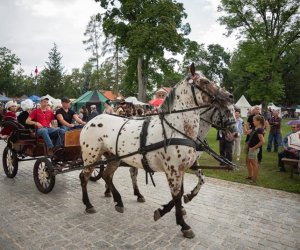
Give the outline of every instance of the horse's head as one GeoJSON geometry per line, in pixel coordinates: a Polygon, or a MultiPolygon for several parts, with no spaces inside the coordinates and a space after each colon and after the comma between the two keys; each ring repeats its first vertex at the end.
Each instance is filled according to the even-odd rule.
{"type": "Polygon", "coordinates": [[[200,73],[196,73],[195,70],[194,64],[192,64],[190,69],[191,73],[187,79],[189,84],[191,85],[194,101],[197,106],[201,104],[211,104],[211,106],[204,110],[202,114],[208,113],[210,114],[207,120],[212,126],[218,129],[226,129],[232,132],[237,132],[233,102],[233,95],[213,82],[209,80],[203,75],[200,73]]]}

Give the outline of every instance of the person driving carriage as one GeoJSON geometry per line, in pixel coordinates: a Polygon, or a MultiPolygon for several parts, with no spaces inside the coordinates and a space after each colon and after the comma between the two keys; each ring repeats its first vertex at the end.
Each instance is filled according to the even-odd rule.
{"type": "Polygon", "coordinates": [[[66,131],[78,128],[81,128],[87,123],[82,120],[79,117],[74,111],[70,109],[70,99],[67,97],[63,97],[61,100],[62,107],[56,111],[56,117],[58,125],[60,128],[66,130],[66,131]],[[73,118],[79,125],[72,124],[73,118]]]}
{"type": "Polygon", "coordinates": [[[47,108],[48,102],[49,101],[48,97],[44,96],[40,98],[41,102],[41,104],[40,108],[32,110],[32,111],[26,121],[26,124],[30,125],[34,125],[37,129],[37,135],[43,137],[44,140],[48,148],[48,155],[51,156],[60,149],[61,149],[64,143],[64,136],[65,130],[58,128],[53,128],[54,124],[53,122],[55,119],[53,112],[47,108]],[[52,141],[51,138],[56,138],[56,145],[54,146],[52,141]]]}

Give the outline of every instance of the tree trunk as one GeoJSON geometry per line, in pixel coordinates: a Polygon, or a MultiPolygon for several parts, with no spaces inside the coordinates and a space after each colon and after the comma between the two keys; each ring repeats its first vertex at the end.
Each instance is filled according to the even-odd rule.
{"type": "Polygon", "coordinates": [[[143,72],[142,67],[143,63],[143,59],[140,55],[140,57],[138,57],[137,69],[138,83],[138,100],[144,102],[146,102],[146,88],[143,76],[143,72]]]}
{"type": "Polygon", "coordinates": [[[118,45],[116,45],[116,78],[115,83],[113,88],[113,92],[114,94],[118,94],[119,84],[119,58],[118,49],[118,45]]]}

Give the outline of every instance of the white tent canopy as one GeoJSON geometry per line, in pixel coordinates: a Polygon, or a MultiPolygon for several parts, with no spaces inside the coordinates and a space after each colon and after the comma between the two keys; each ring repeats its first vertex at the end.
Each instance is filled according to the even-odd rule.
{"type": "Polygon", "coordinates": [[[149,104],[138,101],[136,97],[128,97],[124,100],[126,101],[124,102],[131,103],[134,105],[149,105],[149,104]]]}
{"type": "Polygon", "coordinates": [[[240,109],[241,113],[241,117],[247,117],[248,110],[252,107],[247,100],[244,95],[242,95],[235,105],[236,107],[240,109]]]}

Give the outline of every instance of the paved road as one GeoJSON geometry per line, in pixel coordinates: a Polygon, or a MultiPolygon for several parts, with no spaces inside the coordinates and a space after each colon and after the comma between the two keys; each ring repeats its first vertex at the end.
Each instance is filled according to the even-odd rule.
{"type": "MultiPolygon", "coordinates": [[[[120,168],[115,175],[115,183],[122,196],[125,207],[125,214],[120,214],[115,211],[112,199],[103,197],[104,185],[102,180],[96,183],[89,183],[88,187],[91,200],[98,212],[92,215],[84,213],[84,207],[81,201],[81,190],[78,176],[79,171],[64,174],[56,177],[56,184],[52,192],[46,195],[39,192],[35,187],[32,175],[33,161],[20,163],[18,175],[13,179],[8,179],[0,167],[0,249],[133,249],[300,249],[300,196],[294,194],[207,178],[206,183],[200,191],[199,195],[189,204],[185,206],[187,213],[186,221],[194,230],[196,237],[192,239],[183,239],[179,226],[176,226],[174,212],[172,211],[157,222],[153,222],[153,212],[163,204],[170,200],[170,193],[164,175],[159,173],[155,173],[156,188],[151,185],[145,185],[144,171],[140,171],[139,180],[140,189],[146,199],[146,203],[137,203],[132,191],[128,168],[120,168]]],[[[185,179],[185,190],[191,190],[196,182],[196,177],[188,174],[185,179]]],[[[4,151],[4,143],[0,141],[0,152],[4,151]]],[[[2,163],[2,152],[0,157],[2,163]]]]}

